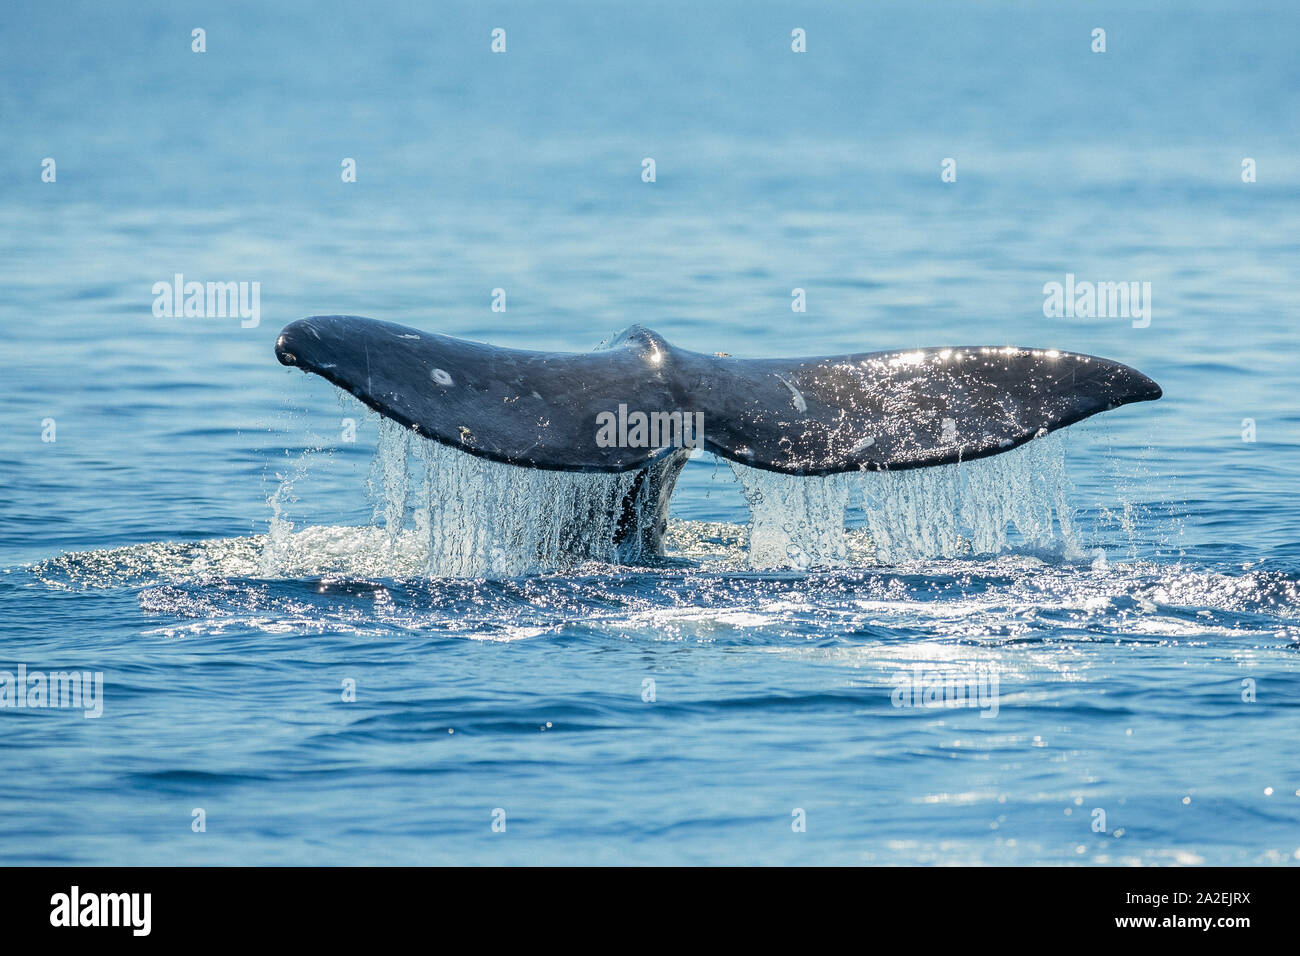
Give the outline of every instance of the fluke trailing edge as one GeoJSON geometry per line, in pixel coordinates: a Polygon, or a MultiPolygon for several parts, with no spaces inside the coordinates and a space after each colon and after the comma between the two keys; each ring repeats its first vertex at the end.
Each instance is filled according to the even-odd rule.
{"type": "Polygon", "coordinates": [[[951,347],[806,358],[746,359],[701,354],[677,348],[649,329],[632,325],[603,350],[587,353],[536,352],[496,347],[356,316],[316,316],[288,324],[275,343],[279,362],[319,374],[381,414],[430,438],[474,455],[519,466],[566,471],[619,472],[682,460],[691,444],[751,467],[798,475],[935,466],[994,455],[1103,411],[1161,397],[1161,387],[1140,372],[1114,361],[1076,353],[1009,347],[951,347]],[[665,433],[688,423],[703,425],[693,442],[670,441],[665,433]],[[637,415],[634,438],[650,435],[640,424],[663,425],[655,441],[627,440],[628,419],[637,415]],[[620,440],[610,441],[613,420],[620,440]]]}

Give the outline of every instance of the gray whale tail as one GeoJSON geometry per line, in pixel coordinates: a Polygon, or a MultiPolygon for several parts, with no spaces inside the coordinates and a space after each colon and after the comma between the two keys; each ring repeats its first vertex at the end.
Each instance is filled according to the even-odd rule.
{"type": "Polygon", "coordinates": [[[698,353],[672,346],[652,330],[633,325],[602,350],[586,353],[542,352],[502,348],[356,316],[314,316],[286,325],[274,346],[279,362],[322,376],[374,410],[425,437],[493,461],[531,468],[587,472],[638,471],[666,521],[668,496],[692,446],[748,466],[793,475],[922,468],[988,457],[1118,406],[1161,398],[1161,387],[1134,368],[1103,358],[1048,349],[966,346],[781,359],[744,359],[698,353]]]}

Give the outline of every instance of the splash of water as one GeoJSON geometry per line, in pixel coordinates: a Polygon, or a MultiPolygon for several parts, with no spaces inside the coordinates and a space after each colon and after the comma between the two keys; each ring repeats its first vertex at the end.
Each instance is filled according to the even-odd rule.
{"type": "Polygon", "coordinates": [[[814,565],[843,564],[849,554],[845,534],[845,515],[849,502],[852,478],[844,474],[816,477],[797,477],[752,468],[732,462],[731,466],[742,486],[744,496],[750,508],[749,563],[755,567],[776,567],[787,566],[804,569],[814,565]]]}
{"type": "MultiPolygon", "coordinates": [[[[410,465],[416,436],[409,430],[388,419],[380,419],[376,453],[372,463],[372,471],[378,471],[382,495],[371,495],[376,502],[374,520],[382,514],[390,548],[396,543],[403,530],[410,501],[411,473],[410,465]]],[[[376,485],[371,481],[371,489],[376,485]]]]}
{"type": "Polygon", "coordinates": [[[634,496],[634,507],[627,511],[635,527],[624,529],[626,545],[616,540],[625,500],[636,488],[634,473],[596,474],[546,471],[491,462],[421,437],[386,419],[380,421],[376,459],[382,496],[375,509],[382,516],[390,548],[404,547],[411,530],[425,546],[428,575],[456,577],[515,576],[568,567],[587,561],[624,562],[638,559],[639,522],[651,519],[649,502],[634,496]]]}
{"type": "Polygon", "coordinates": [[[1024,544],[1035,550],[1057,550],[1070,557],[1079,555],[1067,501],[1063,446],[1058,437],[1048,436],[999,456],[952,466],[863,476],[863,511],[881,560],[887,563],[969,554],[994,554],[1007,550],[1012,543],[1010,531],[1013,527],[1024,544]]]}
{"type": "Polygon", "coordinates": [[[303,452],[292,464],[292,470],[288,473],[276,473],[279,483],[267,502],[272,511],[264,546],[259,557],[259,571],[266,576],[273,576],[290,561],[289,554],[294,549],[293,532],[294,525],[289,516],[289,506],[298,500],[294,490],[295,484],[307,474],[310,452],[303,452]]]}
{"type": "Polygon", "coordinates": [[[816,478],[788,476],[733,464],[751,510],[749,563],[755,567],[831,565],[845,561],[844,516],[855,498],[859,504],[879,563],[893,563],[970,554],[997,554],[1013,545],[1012,528],[1020,541],[1035,551],[1053,550],[1071,558],[1079,555],[1068,504],[1063,445],[1057,436],[1046,436],[1002,455],[955,465],[895,472],[872,472],[816,478]]]}
{"type": "MultiPolygon", "coordinates": [[[[640,554],[642,526],[657,518],[645,486],[634,473],[610,474],[553,472],[494,463],[426,439],[386,418],[378,420],[379,440],[366,484],[374,503],[371,529],[360,538],[369,553],[352,561],[381,574],[425,573],[435,577],[509,577],[570,568],[583,562],[630,563],[651,556],[640,554]]],[[[751,567],[801,569],[849,564],[893,563],[1005,552],[1017,544],[1074,559],[1080,557],[1067,502],[1064,447],[1058,436],[1047,436],[1003,455],[957,465],[905,471],[795,477],[731,464],[750,509],[745,562],[751,567]]],[[[294,531],[284,509],[298,475],[288,476],[271,500],[273,515],[260,566],[265,575],[281,574],[310,563],[300,551],[316,539],[294,531]]]]}

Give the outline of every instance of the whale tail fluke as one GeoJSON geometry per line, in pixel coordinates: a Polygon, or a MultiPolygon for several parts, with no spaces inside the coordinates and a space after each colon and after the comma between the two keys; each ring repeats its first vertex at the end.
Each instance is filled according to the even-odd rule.
{"type": "Polygon", "coordinates": [[[280,362],[323,376],[373,409],[424,436],[471,454],[514,465],[563,471],[618,472],[683,461],[682,447],[698,447],[751,467],[795,475],[920,468],[980,458],[1010,450],[1034,438],[1119,406],[1161,398],[1161,388],[1147,376],[1118,362],[1077,353],[1012,347],[951,347],[784,359],[745,359],[697,353],[674,347],[653,331],[634,325],[601,351],[586,353],[538,352],[501,348],[355,316],[314,316],[287,325],[275,343],[280,362]]]}

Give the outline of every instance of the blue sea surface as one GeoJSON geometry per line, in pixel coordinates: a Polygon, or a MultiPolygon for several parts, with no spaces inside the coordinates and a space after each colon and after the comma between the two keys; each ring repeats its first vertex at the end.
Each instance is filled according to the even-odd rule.
{"type": "MultiPolygon", "coordinates": [[[[0,16],[0,670],[103,672],[103,716],[68,709],[0,708],[0,862],[51,864],[859,864],[1296,864],[1300,859],[1300,418],[1300,103],[1294,3],[688,3],[190,4],[9,3],[0,16]],[[635,321],[694,351],[761,357],[952,345],[1018,345],[1106,355],[1150,374],[1166,396],[1072,426],[1064,440],[1077,547],[793,570],[687,557],[661,567],[594,565],[501,580],[337,571],[377,509],[367,486],[380,426],[322,380],[276,364],[272,345],[283,324],[316,313],[353,313],[511,347],[585,351],[635,321]],[[260,282],[260,319],[156,317],[153,287],[179,273],[192,280],[260,282]],[[1078,280],[1151,282],[1151,319],[1045,317],[1044,284],[1078,280]],[[914,675],[998,675],[997,707],[895,706],[914,675]],[[321,531],[321,552],[285,574],[258,559],[272,525],[321,531]],[[791,52],[792,29],[806,30],[807,53],[791,52]]],[[[750,512],[729,468],[706,458],[689,461],[672,504],[679,528],[744,530],[750,512]]]]}

